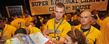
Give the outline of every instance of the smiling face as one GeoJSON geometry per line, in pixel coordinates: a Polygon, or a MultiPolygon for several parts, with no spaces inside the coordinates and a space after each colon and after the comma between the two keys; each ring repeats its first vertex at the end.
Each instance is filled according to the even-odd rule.
{"type": "Polygon", "coordinates": [[[65,13],[65,7],[63,3],[57,3],[54,8],[54,10],[55,18],[59,20],[60,19],[62,18],[65,13]]]}
{"type": "Polygon", "coordinates": [[[55,15],[56,17],[54,18],[58,19],[61,19],[65,13],[63,6],[62,8],[56,6],[54,10],[55,15]]]}

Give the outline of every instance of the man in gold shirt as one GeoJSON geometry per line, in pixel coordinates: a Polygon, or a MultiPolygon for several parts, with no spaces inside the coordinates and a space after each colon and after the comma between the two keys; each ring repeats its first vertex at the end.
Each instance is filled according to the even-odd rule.
{"type": "Polygon", "coordinates": [[[4,18],[0,18],[0,28],[2,29],[0,33],[1,33],[1,38],[3,39],[7,39],[11,38],[14,34],[14,33],[16,30],[16,28],[8,24],[6,24],[6,22],[4,18]]]}
{"type": "Polygon", "coordinates": [[[101,36],[101,32],[97,29],[95,27],[91,26],[91,19],[92,21],[91,12],[88,10],[84,10],[80,15],[80,22],[81,24],[76,27],[78,29],[83,32],[83,33],[87,40],[88,44],[92,44],[96,43],[97,44],[98,43],[101,36]]]}
{"type": "Polygon", "coordinates": [[[27,22],[25,26],[27,27],[25,27],[27,30],[29,34],[33,34],[37,32],[41,32],[39,28],[35,27],[34,23],[32,22],[28,22],[28,24],[27,22]]]}
{"type": "Polygon", "coordinates": [[[63,16],[65,13],[65,8],[64,4],[60,3],[57,3],[54,8],[55,18],[48,20],[47,24],[46,25],[46,29],[44,31],[44,35],[51,39],[57,44],[63,44],[68,31],[72,30],[71,29],[71,27],[69,23],[64,19],[63,20],[63,16]]]}
{"type": "Polygon", "coordinates": [[[18,29],[19,28],[23,28],[25,25],[25,21],[22,17],[18,17],[12,21],[11,24],[13,26],[17,28],[18,29]]]}

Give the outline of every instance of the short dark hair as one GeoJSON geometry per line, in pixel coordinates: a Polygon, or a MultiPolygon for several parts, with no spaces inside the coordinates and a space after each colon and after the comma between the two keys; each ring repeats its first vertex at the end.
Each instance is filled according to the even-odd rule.
{"type": "Polygon", "coordinates": [[[65,5],[63,3],[59,2],[57,4],[56,2],[56,7],[63,8],[65,8],[65,5]]]}
{"type": "Polygon", "coordinates": [[[20,28],[15,31],[15,35],[19,33],[26,34],[27,34],[27,33],[26,29],[22,28],[20,28]]]}

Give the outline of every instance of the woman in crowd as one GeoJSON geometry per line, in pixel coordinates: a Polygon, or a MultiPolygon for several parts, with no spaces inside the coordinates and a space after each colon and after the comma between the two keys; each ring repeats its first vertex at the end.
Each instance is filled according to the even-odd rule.
{"type": "Polygon", "coordinates": [[[66,38],[65,44],[87,44],[85,36],[81,33],[83,32],[81,32],[77,29],[73,30],[72,30],[67,33],[68,36],[66,38]]]}

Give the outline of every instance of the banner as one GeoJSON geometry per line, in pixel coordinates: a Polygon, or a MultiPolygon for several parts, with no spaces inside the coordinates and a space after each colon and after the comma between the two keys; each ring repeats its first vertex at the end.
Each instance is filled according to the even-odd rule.
{"type": "Polygon", "coordinates": [[[87,9],[92,10],[98,10],[102,11],[107,10],[107,8],[108,0],[29,0],[30,6],[31,11],[32,15],[39,15],[44,14],[48,14],[52,13],[54,7],[53,7],[57,2],[61,2],[65,4],[66,10],[67,13],[74,12],[78,6],[81,10],[87,9]]]}
{"type": "Polygon", "coordinates": [[[22,5],[16,5],[14,6],[6,6],[6,8],[8,15],[9,18],[15,15],[23,15],[23,9],[22,5]]]}

